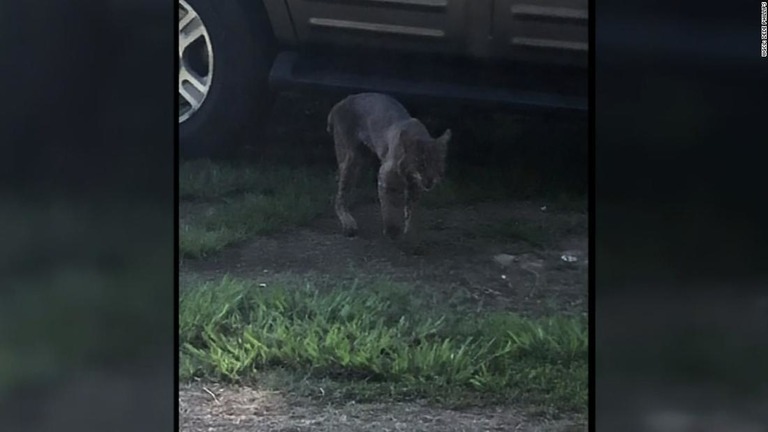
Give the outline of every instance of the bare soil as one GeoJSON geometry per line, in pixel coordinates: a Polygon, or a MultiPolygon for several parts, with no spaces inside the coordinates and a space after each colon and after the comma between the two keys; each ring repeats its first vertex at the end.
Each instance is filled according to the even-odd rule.
{"type": "Polygon", "coordinates": [[[540,419],[532,420],[508,407],[477,409],[457,411],[435,408],[417,403],[349,403],[341,406],[256,388],[244,387],[224,387],[216,385],[191,384],[183,386],[179,391],[180,430],[187,432],[232,432],[249,431],[282,432],[326,431],[330,432],[399,431],[422,432],[497,431],[585,431],[587,426],[568,420],[549,421],[540,419]]]}
{"type": "Polygon", "coordinates": [[[340,277],[385,276],[437,294],[449,297],[462,290],[481,302],[481,307],[510,310],[527,315],[544,315],[554,313],[579,313],[587,311],[587,215],[575,212],[541,210],[546,203],[519,202],[515,203],[489,203],[460,208],[419,209],[412,237],[395,244],[383,237],[376,204],[364,204],[352,210],[360,227],[359,236],[350,239],[343,236],[336,218],[330,214],[316,220],[309,226],[255,239],[232,247],[208,260],[194,260],[182,262],[182,272],[192,272],[204,278],[215,278],[226,274],[250,278],[264,278],[271,274],[289,272],[296,274],[316,273],[340,277]],[[497,227],[508,220],[518,220],[523,227],[539,227],[546,232],[547,242],[528,242],[497,227]],[[562,259],[565,254],[575,257],[576,262],[567,262],[562,259]]]}

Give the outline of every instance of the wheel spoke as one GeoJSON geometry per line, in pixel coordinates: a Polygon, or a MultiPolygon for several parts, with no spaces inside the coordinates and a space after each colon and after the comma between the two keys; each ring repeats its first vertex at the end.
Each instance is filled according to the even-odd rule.
{"type": "Polygon", "coordinates": [[[196,18],[197,18],[197,15],[193,10],[189,9],[185,9],[184,12],[184,16],[179,18],[179,29],[180,31],[184,29],[190,22],[196,18]]]}
{"type": "Polygon", "coordinates": [[[204,93],[207,91],[208,82],[207,77],[202,77],[198,76],[195,72],[185,67],[183,67],[180,73],[180,80],[188,82],[198,90],[199,92],[204,93]]]}
{"type": "Polygon", "coordinates": [[[193,93],[189,91],[189,89],[185,87],[183,82],[179,82],[179,94],[183,100],[187,103],[194,109],[198,106],[199,102],[199,98],[196,97],[193,93]]]}
{"type": "Polygon", "coordinates": [[[180,52],[183,53],[187,46],[188,46],[196,40],[201,37],[205,36],[205,30],[200,19],[195,16],[184,28],[180,28],[179,41],[180,52]]]}
{"type": "Polygon", "coordinates": [[[197,108],[202,102],[207,92],[207,78],[199,77],[195,72],[190,70],[185,67],[182,67],[179,77],[179,92],[182,98],[190,104],[193,108],[197,108]]]}

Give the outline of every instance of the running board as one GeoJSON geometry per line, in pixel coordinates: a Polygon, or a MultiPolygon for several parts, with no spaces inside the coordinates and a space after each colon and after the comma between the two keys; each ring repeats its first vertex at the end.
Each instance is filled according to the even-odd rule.
{"type": "Polygon", "coordinates": [[[477,102],[499,104],[515,110],[530,111],[558,112],[563,114],[586,115],[588,111],[588,102],[586,97],[564,95],[551,92],[544,92],[496,87],[475,86],[457,83],[435,82],[418,82],[407,79],[369,75],[352,72],[348,69],[342,68],[312,67],[311,60],[294,52],[281,52],[277,57],[271,69],[269,79],[271,87],[279,91],[294,88],[320,88],[347,93],[360,92],[377,92],[395,95],[457,100],[465,102],[477,102]],[[304,64],[297,68],[300,61],[304,64]]]}

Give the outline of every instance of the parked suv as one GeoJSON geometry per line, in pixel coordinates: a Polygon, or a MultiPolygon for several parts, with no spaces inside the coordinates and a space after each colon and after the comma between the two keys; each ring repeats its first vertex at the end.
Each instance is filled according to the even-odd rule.
{"type": "Polygon", "coordinates": [[[320,87],[344,93],[367,91],[468,102],[499,103],[511,108],[581,115],[587,111],[588,0],[179,0],[179,126],[182,152],[189,156],[208,156],[233,140],[244,124],[255,124],[269,107],[273,91],[300,86],[320,87]]]}

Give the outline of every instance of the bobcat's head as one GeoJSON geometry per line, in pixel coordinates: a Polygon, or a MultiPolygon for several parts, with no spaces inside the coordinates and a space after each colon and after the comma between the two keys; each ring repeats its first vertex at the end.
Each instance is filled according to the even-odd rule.
{"type": "Polygon", "coordinates": [[[423,191],[430,191],[443,179],[445,172],[445,162],[447,151],[447,146],[451,138],[452,134],[450,129],[446,130],[440,138],[432,138],[420,122],[416,121],[402,129],[397,146],[402,146],[398,165],[402,175],[410,181],[414,181],[423,191]]]}

